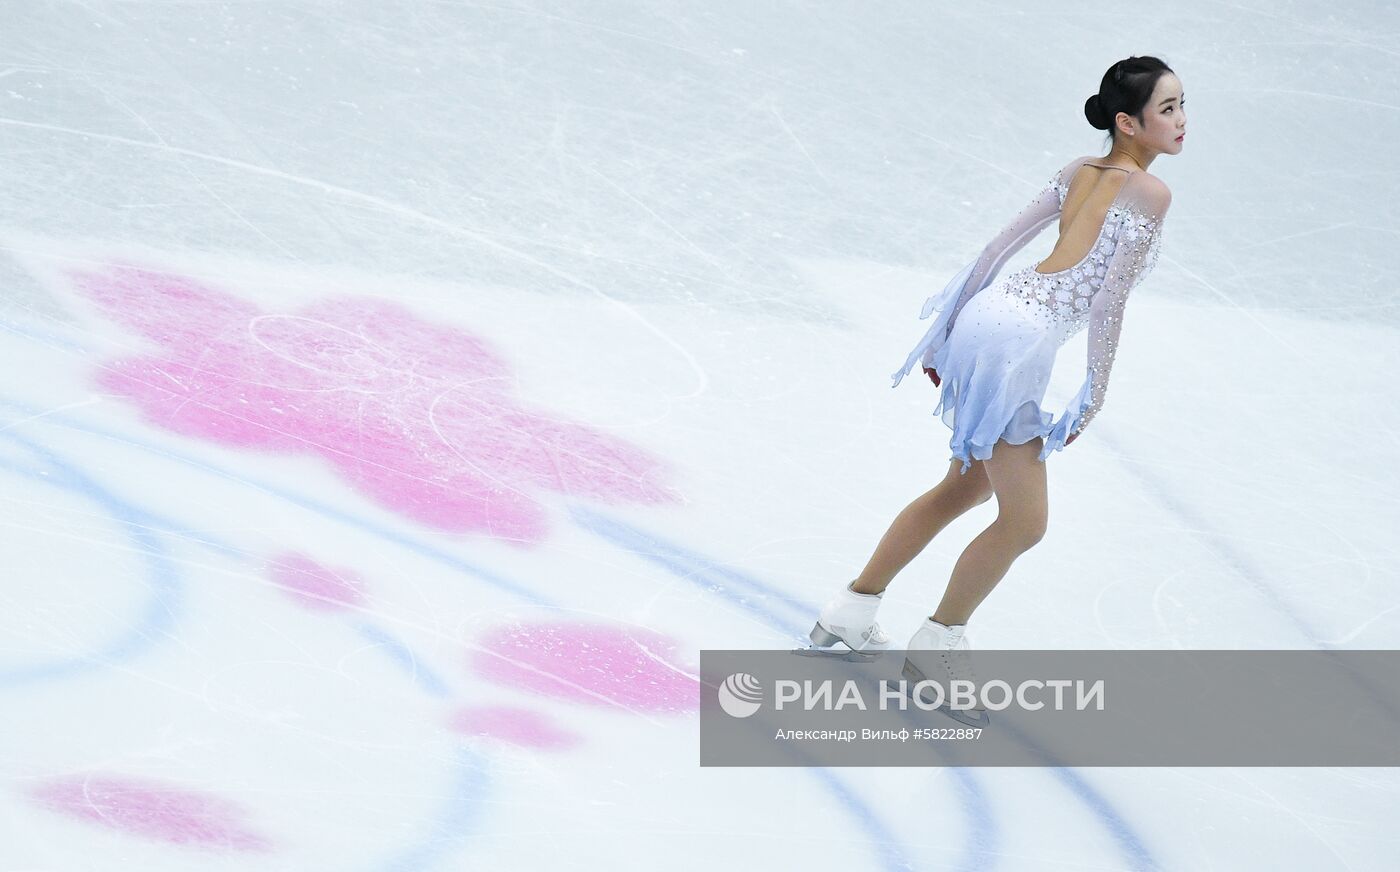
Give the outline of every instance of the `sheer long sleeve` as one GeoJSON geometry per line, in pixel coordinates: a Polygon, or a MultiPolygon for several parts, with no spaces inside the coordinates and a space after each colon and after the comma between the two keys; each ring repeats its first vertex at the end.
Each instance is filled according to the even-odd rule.
{"type": "Polygon", "coordinates": [[[1154,180],[1131,193],[1127,216],[1119,227],[1114,252],[1107,265],[1103,283],[1092,300],[1089,313],[1086,374],[1080,390],[1047,442],[1046,453],[1061,446],[1065,438],[1084,429],[1104,406],[1129,292],[1155,267],[1160,246],[1162,226],[1171,198],[1167,188],[1154,180]]]}
{"type": "Polygon", "coordinates": [[[920,319],[926,319],[934,310],[940,313],[921,341],[908,356],[904,365],[892,375],[895,387],[918,363],[928,366],[951,333],[958,313],[973,296],[993,283],[1007,261],[1060,215],[1066,186],[1065,177],[1068,166],[1056,173],[1042,189],[983,249],[976,260],[963,267],[941,291],[928,298],[920,314],[920,319]]]}
{"type": "Polygon", "coordinates": [[[1060,170],[1045,186],[984,248],[975,262],[966,282],[952,308],[944,338],[951,333],[959,312],[971,297],[992,284],[1008,260],[1022,249],[1061,214],[1063,184],[1060,170]]]}

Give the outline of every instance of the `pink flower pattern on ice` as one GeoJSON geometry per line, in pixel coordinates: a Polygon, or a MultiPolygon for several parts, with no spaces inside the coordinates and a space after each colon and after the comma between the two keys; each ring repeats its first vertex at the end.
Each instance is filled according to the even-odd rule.
{"type": "Polygon", "coordinates": [[[382,299],[348,296],[321,299],[290,312],[270,312],[190,277],[124,264],[110,264],[102,269],[69,269],[67,278],[111,319],[160,346],[160,353],[129,357],[107,363],[96,377],[101,388],[134,402],[151,423],[185,435],[252,449],[319,454],[365,497],[418,522],[445,531],[478,531],[524,547],[544,537],[548,517],[541,499],[551,492],[615,503],[676,502],[678,494],[663,484],[667,464],[624,440],[522,405],[513,393],[515,382],[508,364],[483,339],[458,329],[426,323],[403,305],[382,299]]]}

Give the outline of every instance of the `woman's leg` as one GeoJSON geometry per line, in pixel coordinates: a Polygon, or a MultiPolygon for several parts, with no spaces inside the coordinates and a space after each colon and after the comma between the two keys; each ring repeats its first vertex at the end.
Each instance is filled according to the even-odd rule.
{"type": "Polygon", "coordinates": [[[1015,446],[1000,440],[994,447],[992,456],[984,464],[997,500],[998,514],[994,522],[968,545],[955,565],[949,585],[932,619],[945,625],[964,624],[982,601],[1005,575],[1016,558],[1042,539],[1048,522],[1047,483],[1045,465],[1038,457],[1044,440],[1038,437],[1025,444],[1015,446]]]}
{"type": "Polygon", "coordinates": [[[927,546],[934,536],[955,519],[973,507],[989,499],[993,492],[983,462],[975,460],[965,474],[960,473],[962,461],[952,460],[944,478],[938,485],[912,502],[897,516],[880,542],[865,568],[852,586],[857,593],[879,594],[905,566],[927,546]]]}

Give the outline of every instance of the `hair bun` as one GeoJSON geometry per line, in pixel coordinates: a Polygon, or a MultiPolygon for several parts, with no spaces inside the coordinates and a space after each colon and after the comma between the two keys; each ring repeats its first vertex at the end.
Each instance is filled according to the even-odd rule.
{"type": "Polygon", "coordinates": [[[1099,95],[1095,94],[1086,100],[1084,110],[1086,118],[1093,127],[1100,130],[1107,130],[1110,126],[1099,95]]]}

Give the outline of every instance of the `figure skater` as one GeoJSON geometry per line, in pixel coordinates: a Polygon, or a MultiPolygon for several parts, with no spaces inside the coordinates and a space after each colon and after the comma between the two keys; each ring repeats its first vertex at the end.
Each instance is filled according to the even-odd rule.
{"type": "MultiPolygon", "coordinates": [[[[1077,157],[1057,172],[1041,192],[942,291],[927,300],[919,318],[940,314],[893,377],[895,385],[919,363],[941,393],[935,413],[952,431],[950,464],[944,479],[898,514],[861,574],[826,603],[810,635],[816,650],[842,643],[856,651],[887,649],[890,640],[875,620],[881,596],[893,579],[950,521],[996,495],[997,518],[962,551],[939,605],[909,641],[905,673],[941,679],[970,676],[964,633],[968,619],[1019,556],[1042,539],[1048,521],[1046,458],[1078,437],[1102,408],[1128,293],[1155,265],[1163,220],[1172,197],[1166,185],[1146,169],[1158,155],[1181,153],[1186,123],[1182,84],[1166,64],[1154,56],[1133,56],[1112,65],[1083,109],[1091,126],[1110,131],[1112,148],[1105,157],[1077,157]],[[1080,391],[1057,419],[1041,407],[1056,352],[1070,337],[1088,328],[1087,372],[1080,391]],[[993,282],[1005,262],[1057,217],[1060,236],[1048,258],[993,282]],[[945,670],[942,676],[927,675],[929,667],[945,670]]],[[[971,723],[986,723],[980,701],[953,716],[971,723]]]]}

